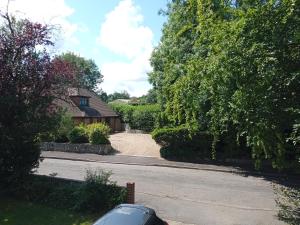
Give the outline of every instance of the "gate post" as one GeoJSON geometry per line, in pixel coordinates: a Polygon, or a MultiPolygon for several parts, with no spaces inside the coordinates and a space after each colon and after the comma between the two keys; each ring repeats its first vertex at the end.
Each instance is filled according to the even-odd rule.
{"type": "Polygon", "coordinates": [[[135,185],[134,181],[133,183],[129,183],[129,181],[126,185],[127,191],[127,203],[130,204],[134,204],[135,202],[135,185]]]}

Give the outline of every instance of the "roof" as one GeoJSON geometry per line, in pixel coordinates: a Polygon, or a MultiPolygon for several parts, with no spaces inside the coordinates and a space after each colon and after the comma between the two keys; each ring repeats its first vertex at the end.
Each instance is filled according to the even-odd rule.
{"type": "Polygon", "coordinates": [[[147,224],[148,221],[151,216],[156,214],[155,213],[153,209],[152,209],[137,205],[122,204],[122,205],[117,206],[116,208],[112,210],[97,221],[94,225],[116,225],[120,224],[125,225],[142,225],[147,224]]]}
{"type": "Polygon", "coordinates": [[[80,88],[69,88],[66,95],[66,99],[59,99],[55,100],[55,104],[61,107],[66,109],[69,114],[73,117],[116,117],[118,116],[116,112],[114,111],[93,92],[86,89],[80,88]],[[89,106],[80,106],[76,105],[72,99],[72,97],[85,97],[89,98],[89,106]]]}

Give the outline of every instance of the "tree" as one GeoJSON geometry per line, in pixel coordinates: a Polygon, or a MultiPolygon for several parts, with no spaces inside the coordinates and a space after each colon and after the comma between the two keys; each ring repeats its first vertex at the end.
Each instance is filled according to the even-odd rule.
{"type": "Polygon", "coordinates": [[[8,182],[19,181],[33,171],[39,164],[40,151],[38,143],[37,136],[40,132],[49,131],[56,124],[57,114],[57,110],[52,104],[54,97],[62,95],[64,86],[60,84],[73,78],[74,71],[71,65],[58,59],[52,60],[47,52],[47,48],[54,44],[51,40],[51,29],[46,25],[42,25],[38,23],[33,23],[27,20],[17,20],[7,14],[1,15],[0,38],[0,146],[0,176],[2,185],[8,182]]]}
{"type": "Polygon", "coordinates": [[[157,102],[157,94],[155,89],[150,89],[147,94],[142,96],[139,98],[140,104],[156,104],[157,102]]]}
{"type": "Polygon", "coordinates": [[[80,87],[86,88],[90,90],[96,91],[97,87],[97,85],[101,83],[103,80],[103,75],[101,74],[99,69],[95,62],[91,59],[86,59],[82,57],[71,52],[67,52],[69,53],[63,53],[62,55],[58,56],[58,59],[63,60],[64,60],[72,65],[76,68],[76,75],[73,84],[80,87]]]}
{"type": "Polygon", "coordinates": [[[119,92],[114,92],[113,94],[109,94],[108,97],[108,102],[115,101],[113,100],[120,99],[130,99],[130,96],[128,92],[124,90],[125,91],[119,92]]]}
{"type": "MultiPolygon", "coordinates": [[[[256,0],[252,1],[192,0],[182,1],[172,1],[167,14],[169,18],[163,30],[163,34],[160,45],[154,50],[151,60],[154,69],[149,78],[154,86],[158,91],[158,99],[171,126],[185,124],[191,127],[196,127],[201,130],[209,130],[214,136],[214,145],[222,136],[230,133],[237,141],[242,138],[246,140],[258,169],[264,159],[270,160],[273,166],[280,169],[299,165],[300,150],[299,145],[300,95],[299,91],[300,81],[300,72],[299,67],[300,51],[300,4],[299,0],[264,1],[256,0]]],[[[212,157],[216,155],[213,147],[212,157]]]]}
{"type": "Polygon", "coordinates": [[[108,101],[108,96],[106,92],[101,89],[99,90],[97,90],[96,93],[100,98],[101,100],[107,103],[108,101]]]}

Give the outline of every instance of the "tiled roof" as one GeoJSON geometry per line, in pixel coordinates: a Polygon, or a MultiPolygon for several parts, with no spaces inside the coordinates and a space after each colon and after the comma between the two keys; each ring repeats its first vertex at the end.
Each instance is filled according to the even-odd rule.
{"type": "Polygon", "coordinates": [[[115,111],[114,111],[104,102],[93,92],[86,89],[80,88],[71,88],[73,89],[68,89],[67,96],[66,100],[59,99],[55,100],[55,104],[62,107],[66,109],[69,114],[73,117],[116,117],[118,116],[115,111]],[[89,106],[78,106],[71,100],[70,96],[78,96],[89,97],[89,106]]]}

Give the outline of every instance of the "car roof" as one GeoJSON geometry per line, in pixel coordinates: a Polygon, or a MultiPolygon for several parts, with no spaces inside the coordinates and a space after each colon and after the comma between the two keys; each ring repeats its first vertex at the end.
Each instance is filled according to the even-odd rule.
{"type": "Polygon", "coordinates": [[[152,209],[145,207],[141,205],[121,204],[106,214],[95,223],[94,225],[114,225],[118,224],[127,225],[142,225],[146,224],[150,217],[151,218],[154,214],[155,216],[155,211],[152,209]]]}

